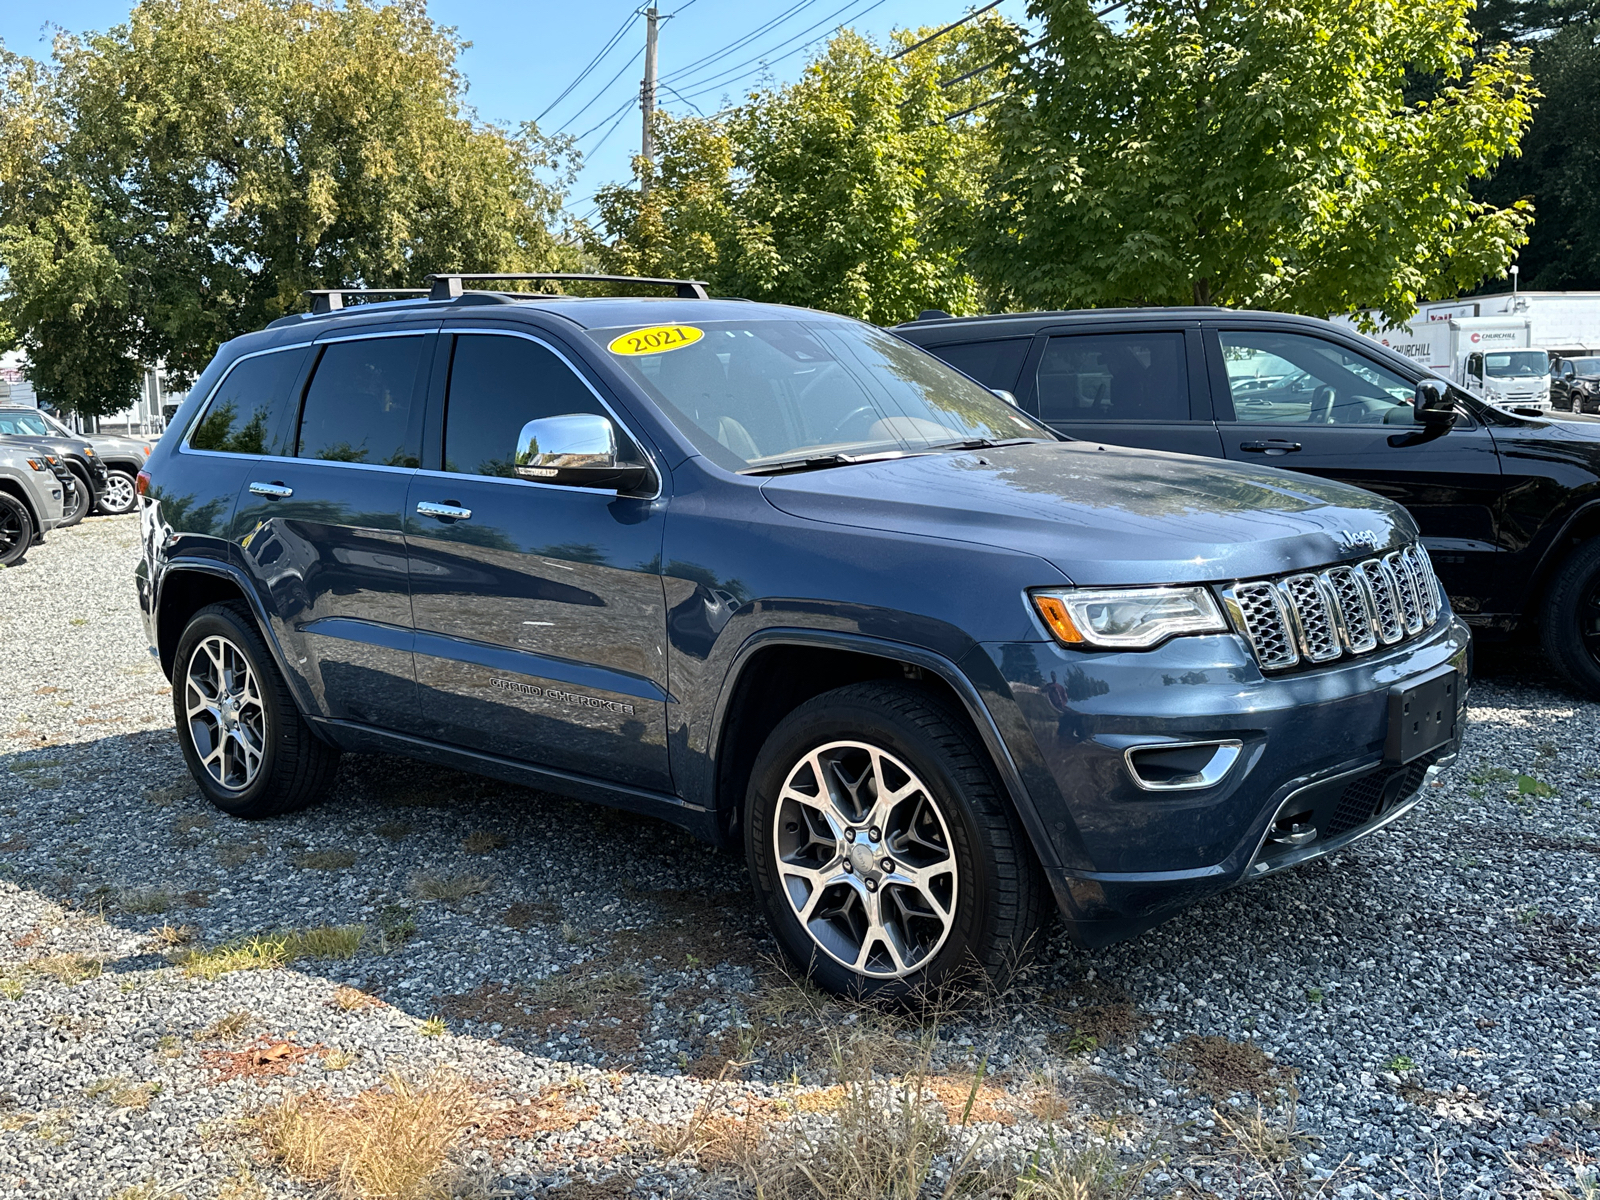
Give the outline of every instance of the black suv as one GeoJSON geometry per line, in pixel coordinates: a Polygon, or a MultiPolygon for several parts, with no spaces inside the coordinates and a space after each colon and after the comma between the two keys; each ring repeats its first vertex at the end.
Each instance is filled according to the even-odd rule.
{"type": "Polygon", "coordinates": [[[894,331],[992,388],[1013,394],[1023,411],[1075,439],[1281,466],[1360,486],[1404,505],[1414,518],[1455,609],[1480,636],[1500,638],[1537,633],[1548,656],[1576,688],[1600,697],[1600,425],[1588,418],[1538,419],[1490,407],[1390,349],[1320,319],[1208,307],[1060,312],[958,319],[935,313],[894,331]],[[1425,380],[1443,393],[1442,411],[1418,413],[1414,395],[1425,380]]]}
{"type": "Polygon", "coordinates": [[[172,688],[181,744],[197,782],[217,807],[243,818],[271,816],[317,798],[341,749],[396,752],[666,819],[716,843],[742,842],[760,899],[785,950],[827,988],[900,993],[973,964],[996,969],[1029,942],[1051,892],[1078,941],[1095,945],[1138,931],[1201,896],[1332,851],[1407,812],[1427,776],[1455,756],[1469,649],[1403,509],[1360,490],[1276,471],[1067,441],[959,373],[884,331],[826,313],[709,298],[691,281],[673,298],[592,298],[465,290],[460,275],[433,280],[433,298],[344,306],[345,292],[221,348],[140,474],[144,555],[136,576],[146,627],[172,688]]]}

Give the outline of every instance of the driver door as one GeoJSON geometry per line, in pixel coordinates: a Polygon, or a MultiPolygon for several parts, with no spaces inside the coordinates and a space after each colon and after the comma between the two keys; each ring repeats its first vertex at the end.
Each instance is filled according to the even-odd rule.
{"type": "Polygon", "coordinates": [[[1416,425],[1410,406],[1415,384],[1383,363],[1340,341],[1295,330],[1228,324],[1206,330],[1208,368],[1225,456],[1232,460],[1301,471],[1364,488],[1404,505],[1415,519],[1446,590],[1464,612],[1477,611],[1484,583],[1495,575],[1483,569],[1499,552],[1499,516],[1505,484],[1490,431],[1462,412],[1453,428],[1442,430],[1416,425]]]}

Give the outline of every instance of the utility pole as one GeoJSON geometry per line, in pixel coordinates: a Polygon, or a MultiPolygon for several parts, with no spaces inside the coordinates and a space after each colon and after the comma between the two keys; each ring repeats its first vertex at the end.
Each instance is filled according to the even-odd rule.
{"type": "Polygon", "coordinates": [[[648,195],[653,164],[653,145],[652,126],[656,103],[658,8],[653,0],[646,11],[647,29],[644,75],[641,94],[641,103],[643,122],[641,154],[645,161],[644,173],[641,177],[641,196],[648,195]]]}

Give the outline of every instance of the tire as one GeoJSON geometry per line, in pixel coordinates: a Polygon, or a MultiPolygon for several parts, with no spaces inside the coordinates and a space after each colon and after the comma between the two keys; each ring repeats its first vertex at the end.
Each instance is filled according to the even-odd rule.
{"type": "Polygon", "coordinates": [[[864,682],[825,693],[798,707],[776,726],[754,762],[744,821],[747,859],[757,895],[785,955],[822,987],[837,994],[908,999],[1006,974],[1030,948],[1042,921],[1043,889],[1034,853],[992,770],[989,757],[961,714],[915,687],[864,682]],[[855,803],[856,796],[886,788],[903,797],[887,810],[855,803]],[[818,767],[833,777],[828,799],[818,802],[818,767]]]}
{"type": "Polygon", "coordinates": [[[1600,699],[1600,538],[1582,544],[1558,567],[1545,594],[1541,615],[1541,643],[1548,660],[1574,689],[1592,698],[1600,699]]]}
{"type": "Polygon", "coordinates": [[[213,604],[198,611],[185,628],[175,652],[172,696],[180,744],[188,766],[203,794],[220,810],[243,819],[260,819],[306,807],[322,797],[336,773],[339,753],[316,737],[300,713],[261,636],[251,613],[241,602],[213,604]]]}
{"type": "Polygon", "coordinates": [[[33,542],[36,532],[32,516],[24,504],[11,495],[0,492],[0,567],[9,567],[23,559],[33,542]]]}
{"type": "Polygon", "coordinates": [[[106,485],[99,498],[96,507],[102,514],[114,516],[126,514],[134,508],[137,498],[135,477],[122,468],[114,468],[109,471],[106,485]]]}
{"type": "Polygon", "coordinates": [[[56,528],[60,529],[70,528],[81,522],[90,507],[89,498],[92,494],[85,479],[76,472],[70,470],[72,486],[70,490],[63,486],[63,517],[56,528]]]}

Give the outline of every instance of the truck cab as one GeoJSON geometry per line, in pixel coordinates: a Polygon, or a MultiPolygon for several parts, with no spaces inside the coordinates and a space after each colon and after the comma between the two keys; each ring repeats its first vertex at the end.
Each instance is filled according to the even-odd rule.
{"type": "Polygon", "coordinates": [[[1549,356],[1545,349],[1523,346],[1503,348],[1471,349],[1459,355],[1453,381],[1487,403],[1506,409],[1531,409],[1541,413],[1551,411],[1549,356]]]}

